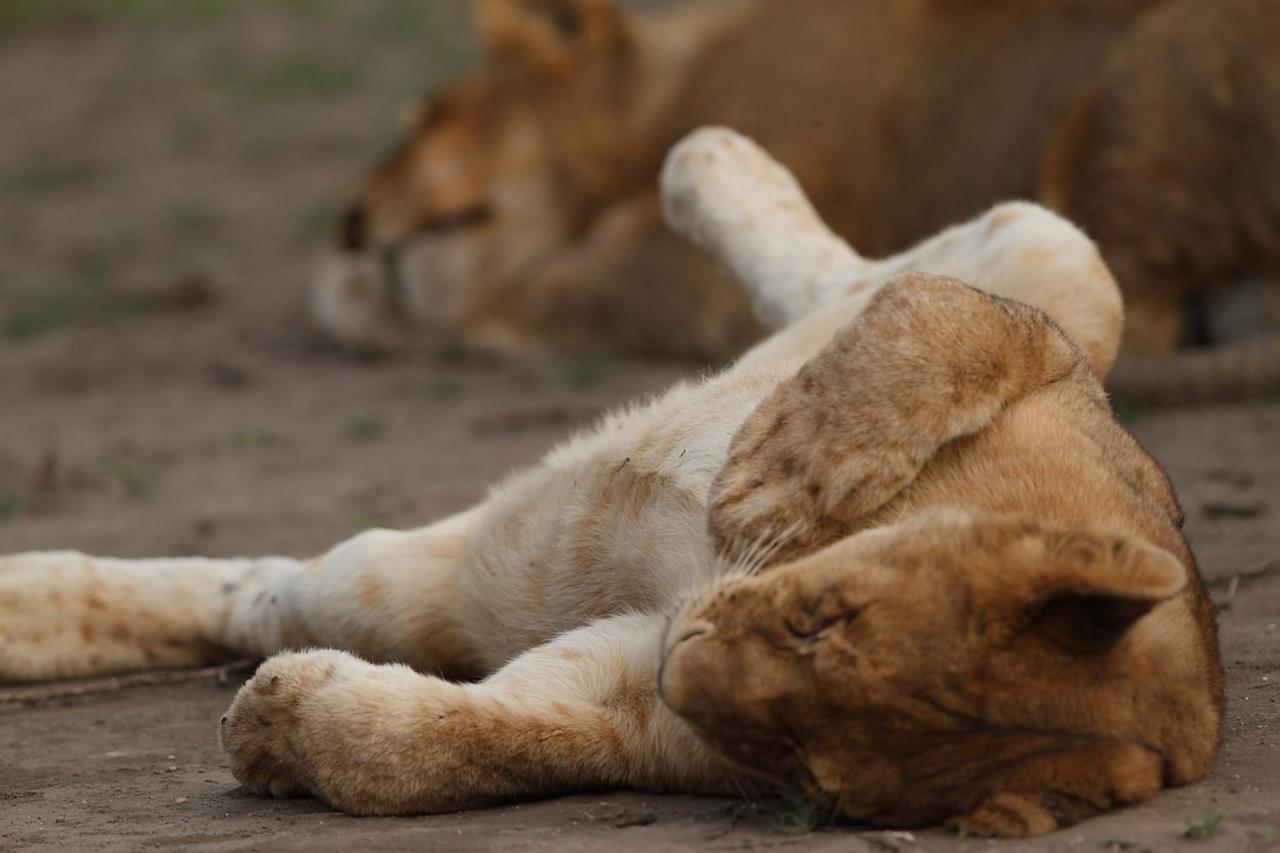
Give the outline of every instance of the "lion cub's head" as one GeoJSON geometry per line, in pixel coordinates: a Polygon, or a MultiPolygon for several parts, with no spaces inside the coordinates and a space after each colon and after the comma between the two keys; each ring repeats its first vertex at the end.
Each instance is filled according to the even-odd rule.
{"type": "MultiPolygon", "coordinates": [[[[489,54],[484,69],[427,99],[394,152],[361,181],[339,227],[337,253],[328,260],[312,287],[312,310],[320,326],[341,343],[358,348],[395,348],[417,340],[446,345],[468,325],[483,324],[504,301],[497,287],[528,270],[569,241],[594,201],[598,181],[611,177],[582,171],[600,165],[594,153],[614,144],[607,114],[627,99],[616,89],[627,86],[630,37],[623,15],[606,0],[480,0],[473,5],[489,54]]],[[[483,337],[484,331],[470,328],[468,338],[483,337]]]]}
{"type": "Polygon", "coordinates": [[[1179,623],[1187,570],[1170,553],[1127,537],[1094,531],[1060,531],[1020,518],[935,509],[902,524],[865,532],[757,576],[729,576],[688,603],[669,627],[659,682],[663,700],[725,754],[859,821],[907,827],[949,821],[962,830],[995,835],[1037,835],[1115,805],[1147,798],[1164,785],[1202,776],[1214,746],[1216,714],[1200,719],[1204,686],[1185,671],[1196,666],[1182,645],[1195,631],[1179,623]]]}

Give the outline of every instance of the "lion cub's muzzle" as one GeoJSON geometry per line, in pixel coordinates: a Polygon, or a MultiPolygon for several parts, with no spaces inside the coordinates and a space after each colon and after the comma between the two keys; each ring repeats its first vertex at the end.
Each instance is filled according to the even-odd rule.
{"type": "Polygon", "coordinates": [[[751,579],[728,579],[688,603],[669,625],[664,641],[657,686],[664,703],[693,726],[717,749],[744,765],[778,778],[780,761],[791,765],[794,744],[785,734],[795,707],[815,701],[821,685],[781,619],[776,587],[764,586],[751,579]]]}

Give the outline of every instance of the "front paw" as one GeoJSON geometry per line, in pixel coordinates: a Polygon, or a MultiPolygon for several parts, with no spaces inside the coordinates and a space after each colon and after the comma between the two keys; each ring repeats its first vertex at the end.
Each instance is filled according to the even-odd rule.
{"type": "Polygon", "coordinates": [[[317,793],[303,744],[303,731],[308,713],[315,713],[315,695],[324,688],[363,665],[347,653],[332,651],[310,651],[278,655],[265,662],[251,679],[242,686],[220,723],[220,742],[230,760],[231,770],[236,779],[258,796],[291,797],[317,793]]]}
{"type": "Polygon", "coordinates": [[[969,814],[953,818],[947,822],[947,827],[961,835],[998,838],[1021,837],[1031,837],[1045,834],[1059,828],[1060,821],[1047,807],[1040,796],[1014,793],[1001,793],[990,797],[969,814]]]}

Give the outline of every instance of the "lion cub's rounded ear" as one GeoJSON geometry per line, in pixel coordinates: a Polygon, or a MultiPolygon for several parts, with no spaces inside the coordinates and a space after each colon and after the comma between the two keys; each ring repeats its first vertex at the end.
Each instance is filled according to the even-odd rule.
{"type": "Polygon", "coordinates": [[[1187,568],[1169,552],[1132,537],[1100,531],[1076,530],[1060,533],[1046,533],[1018,542],[1011,550],[1021,551],[1002,574],[1008,587],[1002,596],[1012,637],[1031,635],[1071,654],[1097,654],[1107,651],[1123,638],[1137,621],[1157,605],[1181,593],[1187,582],[1187,568]]]}
{"type": "Polygon", "coordinates": [[[475,20],[492,56],[500,62],[516,63],[530,70],[559,70],[571,67],[575,62],[592,59],[624,47],[627,41],[627,30],[624,15],[610,0],[474,0],[475,20]]]}

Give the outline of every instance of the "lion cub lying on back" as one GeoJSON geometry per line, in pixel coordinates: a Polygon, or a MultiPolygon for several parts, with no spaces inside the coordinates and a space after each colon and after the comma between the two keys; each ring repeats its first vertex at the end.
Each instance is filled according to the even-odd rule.
{"type": "Polygon", "coordinates": [[[284,559],[124,561],[42,552],[0,560],[0,677],[29,680],[328,646],[271,658],[239,692],[220,729],[234,775],[259,795],[311,795],[360,815],[434,812],[605,786],[726,794],[771,784],[795,785],[848,818],[901,827],[947,821],[964,832],[1033,835],[1204,776],[1215,748],[1222,697],[1214,624],[1166,477],[1112,418],[1098,381],[1114,359],[1121,323],[1118,294],[1092,243],[1044,209],[1011,203],[881,263],[862,260],[822,226],[790,176],[747,140],[729,131],[703,130],[673,151],[662,179],[669,216],[677,227],[730,266],[746,286],[762,321],[778,331],[727,371],[610,418],[496,490],[483,505],[417,532],[368,531],[312,562],[284,559]],[[467,684],[413,670],[484,679],[467,684]]]}

